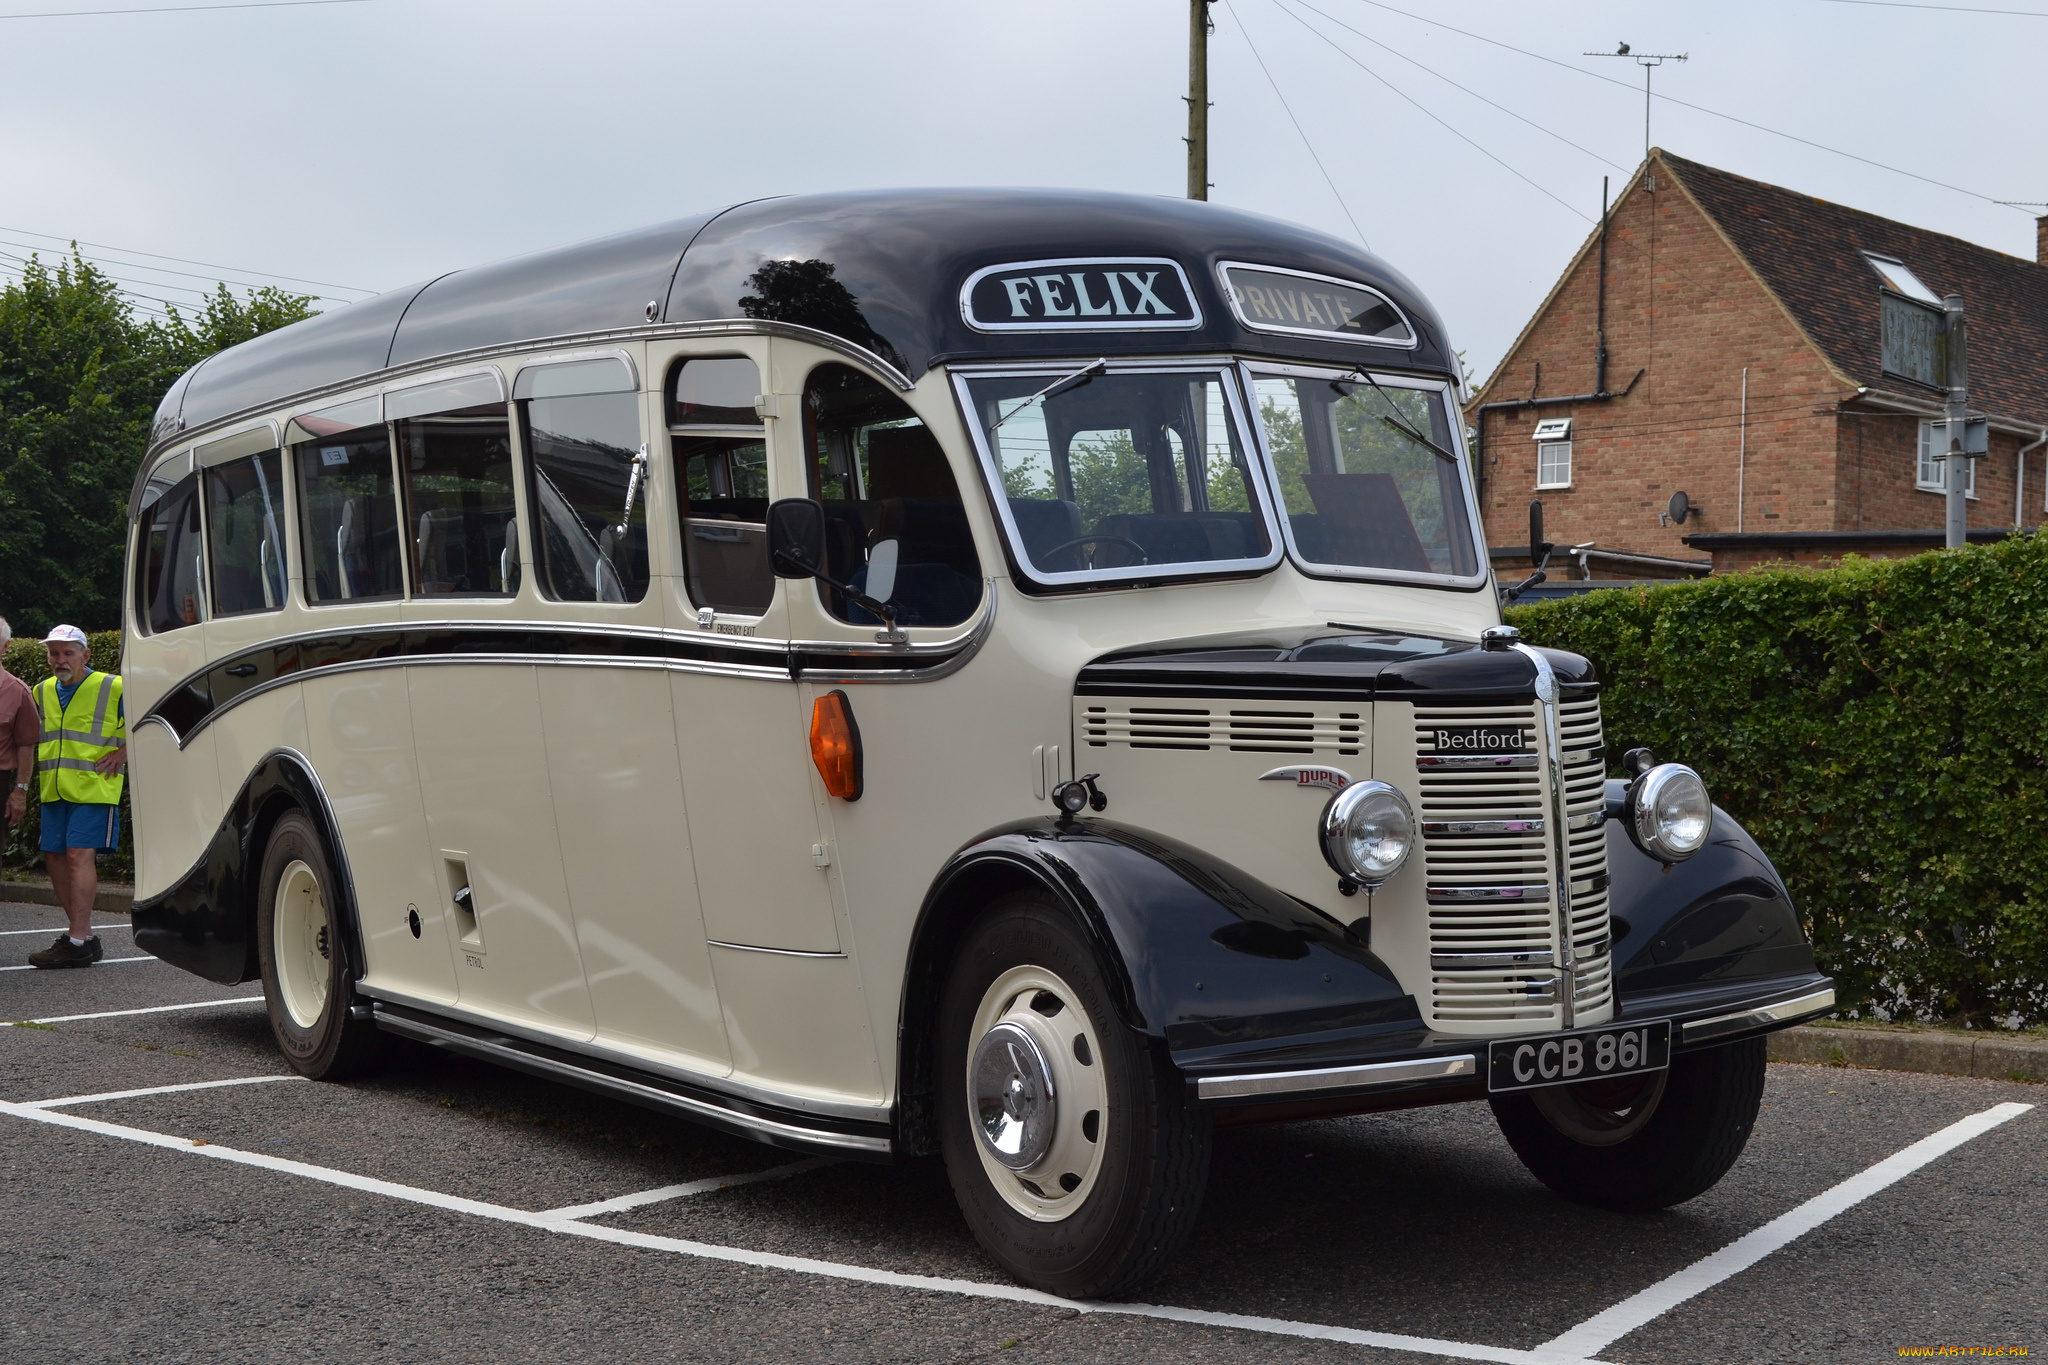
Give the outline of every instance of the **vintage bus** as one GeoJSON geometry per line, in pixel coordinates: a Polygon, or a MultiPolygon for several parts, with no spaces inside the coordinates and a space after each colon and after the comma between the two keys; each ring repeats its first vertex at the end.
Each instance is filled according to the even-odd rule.
{"type": "Polygon", "coordinates": [[[835,194],[770,200],[429,280],[222,351],[181,378],[164,400],[132,495],[125,652],[137,845],[136,942],[216,983],[261,980],[279,1047],[309,1077],[359,1074],[395,1034],[797,1150],[876,1160],[940,1155],[973,1233],[1018,1280],[1069,1296],[1127,1293],[1162,1270],[1196,1219],[1216,1126],[1485,1100],[1523,1162],[1566,1198],[1644,1211],[1696,1196],[1730,1168],[1758,1109],[1766,1031],[1826,1012],[1834,999],[1772,864],[1688,769],[1609,747],[1591,665],[1504,628],[1458,415],[1455,353],[1431,305],[1388,264],[1331,236],[1211,204],[1100,193],[978,190],[835,194]]]}

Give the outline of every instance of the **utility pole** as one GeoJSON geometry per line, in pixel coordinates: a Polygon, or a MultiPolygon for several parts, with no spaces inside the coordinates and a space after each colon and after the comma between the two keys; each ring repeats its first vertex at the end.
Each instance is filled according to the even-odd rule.
{"type": "Polygon", "coordinates": [[[1944,298],[1944,310],[1947,394],[1945,431],[1948,439],[1945,455],[1946,523],[1945,547],[1952,549],[1962,547],[1967,541],[1967,517],[1966,494],[1971,462],[1964,449],[1967,419],[1967,326],[1963,296],[1951,293],[1944,298]]]}
{"type": "Polygon", "coordinates": [[[1645,69],[1645,156],[1647,160],[1651,145],[1650,127],[1651,119],[1651,71],[1667,61],[1686,62],[1690,54],[1633,54],[1628,43],[1621,42],[1616,52],[1609,53],[1587,52],[1581,55],[1597,57],[1619,57],[1633,60],[1645,69]]]}
{"type": "Polygon", "coordinates": [[[1210,0],[1190,0],[1189,93],[1185,98],[1188,106],[1187,165],[1187,199],[1207,201],[1208,196],[1208,119],[1207,40],[1211,27],[1208,10],[1210,0]]]}

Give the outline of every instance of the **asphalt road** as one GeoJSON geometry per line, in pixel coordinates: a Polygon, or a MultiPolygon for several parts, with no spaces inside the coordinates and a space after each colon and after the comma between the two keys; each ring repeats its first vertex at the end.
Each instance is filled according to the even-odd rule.
{"type": "MultiPolygon", "coordinates": [[[[1612,1362],[1880,1361],[1908,1347],[2048,1347],[2048,1105],[2048,1087],[1773,1064],[1756,1135],[1731,1175],[1701,1199],[1651,1218],[1600,1213],[1558,1201],[1521,1169],[1481,1105],[1220,1133],[1204,1216],[1187,1255],[1136,1311],[1088,1311],[1016,1292],[974,1245],[937,1165],[796,1164],[794,1156],[408,1043],[381,1076],[343,1086],[287,1078],[0,1113],[0,1361],[769,1361],[1538,1360],[1572,1358],[1603,1310],[1626,1319],[1593,1354],[1612,1362]],[[1815,1225],[1716,1279],[1738,1241],[1802,1207],[1815,1225]],[[1987,1110],[1968,1138],[1903,1175],[1878,1163],[1987,1110]],[[705,1187],[568,1222],[534,1215],[702,1181],[705,1187]],[[1877,1166],[1867,1198],[1807,1204],[1877,1166]],[[1676,1276],[1705,1290],[1640,1309],[1676,1276]],[[1417,1351],[1370,1343],[1383,1337],[1428,1338],[1417,1351]]],[[[110,1015],[105,1012],[253,997],[135,957],[124,924],[104,915],[109,961],[86,971],[14,971],[61,923],[46,907],[0,904],[0,1020],[101,1016],[0,1030],[0,1100],[20,1104],[117,1091],[288,1076],[259,1004],[110,1015]]]]}

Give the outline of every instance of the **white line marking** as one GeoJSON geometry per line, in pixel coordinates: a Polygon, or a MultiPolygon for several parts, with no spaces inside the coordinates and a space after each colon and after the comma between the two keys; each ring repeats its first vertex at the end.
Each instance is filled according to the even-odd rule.
{"type": "Polygon", "coordinates": [[[2031,1104],[2003,1103],[1946,1127],[1824,1192],[1712,1254],[1606,1310],[1536,1349],[1539,1357],[1572,1360],[1589,1357],[1689,1299],[1738,1274],[1813,1229],[1960,1146],[2034,1108],[2031,1104]]]}
{"type": "Polygon", "coordinates": [[[24,1103],[24,1107],[42,1109],[115,1101],[166,1094],[283,1081],[295,1081],[306,1079],[296,1073],[279,1074],[152,1087],[65,1097],[24,1103]]]}
{"type": "MultiPolygon", "coordinates": [[[[265,997],[258,995],[220,1000],[127,1009],[122,1010],[49,1017],[26,1021],[35,1024],[51,1024],[127,1016],[255,1003],[262,1003],[265,997]]],[[[16,1021],[0,1021],[0,1026],[9,1027],[15,1026],[16,1021]]]]}
{"type": "Polygon", "coordinates": [[[896,1288],[907,1288],[1030,1305],[1065,1312],[1130,1316],[1428,1354],[1497,1365],[1564,1365],[1559,1355],[1301,1322],[1160,1305],[1069,1300],[1018,1286],[918,1275],[689,1241],[563,1219],[547,1213],[533,1213],[282,1158],[109,1123],[29,1105],[0,1101],[0,1113],[159,1148],[264,1169],[471,1216],[609,1243],[727,1263],[896,1288]]]}
{"type": "MultiPolygon", "coordinates": [[[[145,955],[134,957],[102,959],[93,965],[101,966],[140,962],[153,962],[161,960],[151,955],[145,955]]],[[[19,971],[36,969],[32,963],[14,966],[0,967],[0,971],[19,971]]]]}
{"type": "Polygon", "coordinates": [[[621,1212],[656,1203],[753,1183],[779,1180],[836,1163],[832,1158],[821,1157],[808,1159],[752,1173],[707,1179],[661,1187],[592,1203],[546,1210],[539,1216],[550,1219],[575,1220],[621,1212]]]}
{"type": "MultiPolygon", "coordinates": [[[[65,928],[54,923],[43,928],[0,931],[0,936],[8,936],[50,933],[51,928],[65,928]]],[[[90,927],[96,931],[109,930],[130,930],[133,926],[129,923],[95,924],[90,927]]]]}

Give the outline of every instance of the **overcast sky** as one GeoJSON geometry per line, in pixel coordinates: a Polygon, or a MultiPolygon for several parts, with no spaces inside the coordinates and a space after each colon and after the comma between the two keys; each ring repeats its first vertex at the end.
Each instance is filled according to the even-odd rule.
{"type": "MultiPolygon", "coordinates": [[[[52,233],[122,249],[86,252],[153,300],[208,281],[140,269],[140,251],[351,286],[308,290],[349,299],[461,267],[764,195],[869,186],[976,184],[1080,186],[1177,195],[1185,190],[1186,0],[727,0],[357,0],[293,7],[0,21],[0,272],[52,233]]],[[[1603,173],[1620,184],[1643,156],[1642,69],[1584,51],[1690,54],[1655,73],[1661,93],[1867,159],[1872,165],[1658,99],[1651,138],[1679,155],[2033,258],[2035,213],[1988,200],[2048,200],[2048,110],[2040,57],[2048,48],[2048,0],[1979,0],[2041,17],[1822,0],[1718,0],[1714,4],[1217,0],[1211,54],[1213,199],[1363,239],[1429,293],[1479,378],[1487,375],[1597,218],[1603,173]]],[[[164,4],[173,0],[0,0],[0,14],[164,4]]]]}

